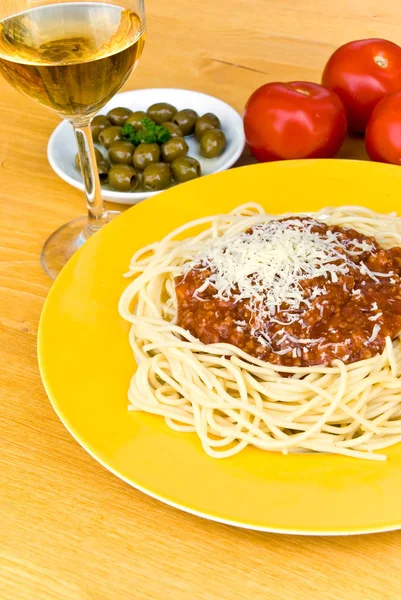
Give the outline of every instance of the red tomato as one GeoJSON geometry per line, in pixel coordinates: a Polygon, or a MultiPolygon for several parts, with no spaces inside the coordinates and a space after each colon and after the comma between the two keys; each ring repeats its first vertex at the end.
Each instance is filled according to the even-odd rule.
{"type": "Polygon", "coordinates": [[[385,162],[401,165],[401,92],[386,95],[377,105],[373,111],[368,123],[365,136],[365,142],[367,151],[371,159],[376,161],[385,162]]]}
{"type": "Polygon", "coordinates": [[[370,115],[374,107],[386,94],[401,90],[401,47],[389,41],[381,39],[366,39],[348,43],[337,49],[327,62],[322,77],[322,84],[339,95],[346,109],[349,127],[351,131],[364,133],[370,115]]]}
{"type": "Polygon", "coordinates": [[[268,161],[284,159],[321,158],[333,157],[339,150],[344,140],[347,127],[345,110],[337,95],[318,84],[306,82],[291,82],[287,83],[269,83],[256,90],[249,99],[245,107],[244,120],[245,135],[250,150],[259,161],[268,161]]]}

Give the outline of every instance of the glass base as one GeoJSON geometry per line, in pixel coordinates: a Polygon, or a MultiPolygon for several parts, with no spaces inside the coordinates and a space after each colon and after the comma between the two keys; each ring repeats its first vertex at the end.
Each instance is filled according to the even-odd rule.
{"type": "MultiPolygon", "coordinates": [[[[86,217],[79,217],[67,223],[54,232],[46,241],[41,254],[41,263],[44,270],[51,279],[55,279],[64,266],[71,257],[93,233],[87,227],[88,221],[86,217]]],[[[111,220],[120,213],[117,211],[107,211],[108,220],[111,220]]]]}

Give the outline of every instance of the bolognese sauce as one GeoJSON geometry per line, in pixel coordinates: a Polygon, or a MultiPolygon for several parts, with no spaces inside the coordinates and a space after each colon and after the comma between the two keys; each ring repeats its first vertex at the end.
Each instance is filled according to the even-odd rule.
{"type": "Polygon", "coordinates": [[[346,364],[372,357],[384,350],[386,337],[394,338],[401,330],[401,247],[385,249],[373,238],[347,227],[329,226],[321,221],[307,217],[289,217],[257,225],[226,240],[222,237],[217,240],[189,265],[184,275],[175,279],[178,312],[176,322],[206,344],[219,343],[232,344],[256,358],[283,366],[301,366],[328,365],[338,358],[346,364]]]}

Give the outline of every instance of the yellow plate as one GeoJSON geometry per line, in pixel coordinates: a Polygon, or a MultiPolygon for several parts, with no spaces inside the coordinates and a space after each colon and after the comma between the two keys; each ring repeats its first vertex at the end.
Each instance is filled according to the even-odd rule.
{"type": "Polygon", "coordinates": [[[382,531],[401,528],[401,444],[389,449],[384,463],[327,455],[281,455],[250,448],[231,458],[219,460],[206,456],[195,434],[182,434],[170,430],[159,417],[127,411],[127,390],[135,365],[128,341],[128,326],[117,313],[118,298],[128,282],[122,278],[134,251],[188,221],[205,215],[226,212],[247,201],[260,202],[269,213],[315,210],[328,205],[361,204],[380,212],[397,211],[401,196],[401,168],[379,164],[334,160],[275,162],[242,168],[206,177],[174,188],[130,209],[93,237],[70,261],[54,284],[43,310],[39,331],[38,350],[41,373],[46,390],[55,410],[69,431],[88,452],[109,470],[137,488],[167,503],[192,513],[222,522],[259,530],[308,534],[334,534],[382,531]]]}

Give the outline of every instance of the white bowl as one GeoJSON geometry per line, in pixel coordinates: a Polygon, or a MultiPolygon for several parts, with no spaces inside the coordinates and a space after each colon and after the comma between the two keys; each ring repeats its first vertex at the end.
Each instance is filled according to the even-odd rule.
{"type": "MultiPolygon", "coordinates": [[[[195,157],[200,162],[203,175],[225,170],[232,166],[242,154],[245,142],[242,120],[241,116],[228,104],[214,97],[198,92],[189,90],[168,88],[162,89],[153,88],[129,91],[118,94],[102,109],[99,114],[105,114],[112,108],[119,106],[127,107],[133,110],[145,110],[155,102],[166,102],[174,105],[179,110],[186,108],[193,108],[200,116],[208,112],[216,114],[220,120],[227,139],[227,147],[222,155],[214,159],[205,159],[200,155],[198,143],[194,136],[186,137],[189,148],[188,155],[195,157]]],[[[75,156],[77,152],[77,147],[72,127],[67,121],[62,121],[51,135],[48,145],[48,159],[53,170],[66,182],[78,189],[84,190],[81,175],[75,164],[75,156]]],[[[102,187],[104,200],[131,205],[160,192],[123,192],[113,191],[106,185],[102,187]]],[[[106,151],[100,146],[96,146],[105,153],[106,151]]]]}

